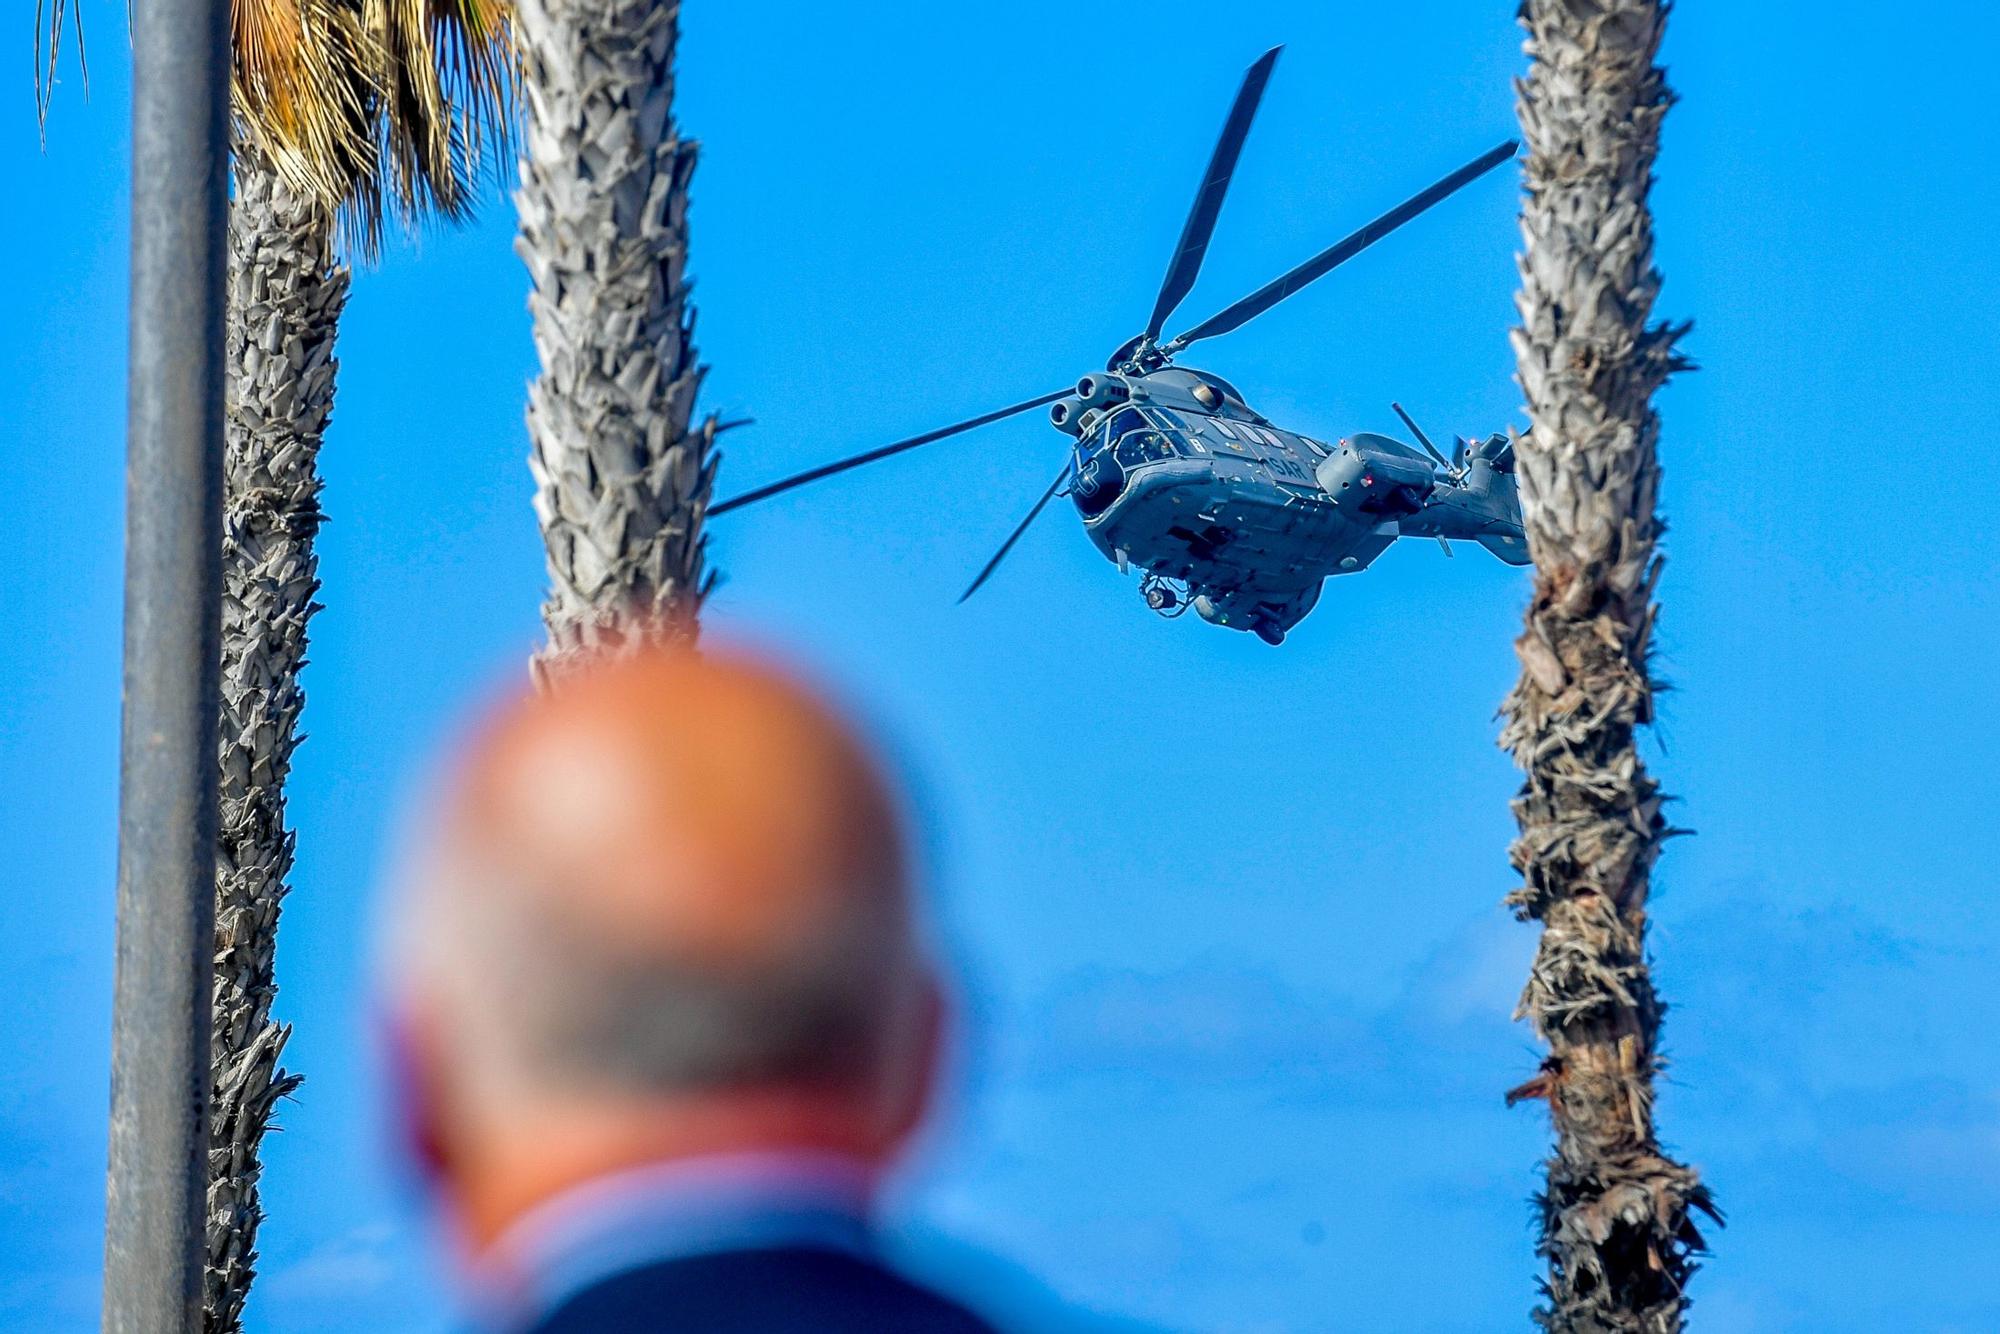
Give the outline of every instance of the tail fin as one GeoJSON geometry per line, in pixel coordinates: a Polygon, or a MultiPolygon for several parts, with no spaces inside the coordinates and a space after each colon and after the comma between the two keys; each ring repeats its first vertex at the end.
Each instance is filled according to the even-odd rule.
{"type": "Polygon", "coordinates": [[[1473,444],[1470,451],[1473,457],[1488,460],[1498,472],[1505,474],[1513,472],[1515,454],[1513,440],[1505,433],[1495,432],[1484,440],[1473,444]]]}

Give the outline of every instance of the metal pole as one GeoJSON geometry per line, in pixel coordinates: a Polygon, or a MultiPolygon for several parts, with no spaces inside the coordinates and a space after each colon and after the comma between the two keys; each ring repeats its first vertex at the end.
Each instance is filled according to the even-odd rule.
{"type": "Polygon", "coordinates": [[[179,1334],[200,1330],[210,1075],[210,1023],[219,674],[224,255],[227,200],[228,0],[140,0],[133,12],[134,75],[132,229],[124,661],[115,986],[103,1329],[114,1334],[179,1334]]]}

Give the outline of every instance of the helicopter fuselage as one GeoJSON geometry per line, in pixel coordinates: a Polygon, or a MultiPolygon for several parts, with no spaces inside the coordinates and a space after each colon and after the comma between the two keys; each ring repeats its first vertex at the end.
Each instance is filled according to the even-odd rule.
{"type": "Polygon", "coordinates": [[[1313,608],[1326,577],[1363,570],[1400,536],[1473,540],[1514,565],[1527,562],[1509,449],[1501,445],[1475,446],[1457,469],[1442,473],[1427,455],[1390,437],[1364,432],[1330,443],[1278,427],[1251,409],[1229,383],[1205,372],[1167,366],[1147,373],[1091,375],[1051,410],[1054,422],[1077,438],[1069,493],[1092,542],[1122,569],[1138,566],[1147,603],[1168,616],[1190,609],[1212,623],[1248,631],[1275,643],[1313,608]]]}
{"type": "Polygon", "coordinates": [[[1122,570],[1141,569],[1140,591],[1151,608],[1171,617],[1193,610],[1203,619],[1277,642],[1312,609],[1328,576],[1363,570],[1400,536],[1474,540],[1511,564],[1528,563],[1509,434],[1460,443],[1448,459],[1398,405],[1391,404],[1423,449],[1374,433],[1355,433],[1332,444],[1276,426],[1247,405],[1233,386],[1211,374],[1174,364],[1188,346],[1239,329],[1515,156],[1517,141],[1500,143],[1262,286],[1168,339],[1167,322],[1194,288],[1246,137],[1281,48],[1272,48],[1248,68],[1209,161],[1145,327],[1111,355],[1104,374],[1085,376],[1072,391],[1061,388],[807,470],[710,505],[709,517],[1044,406],[1055,425],[1076,439],[1072,454],[959,598],[977,593],[1055,496],[1069,495],[1093,543],[1122,570]]]}

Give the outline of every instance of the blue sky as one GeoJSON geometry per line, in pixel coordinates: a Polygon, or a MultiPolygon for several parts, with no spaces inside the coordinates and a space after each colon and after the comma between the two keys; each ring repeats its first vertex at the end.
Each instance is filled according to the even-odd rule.
{"type": "MultiPolygon", "coordinates": [[[[926,815],[938,935],[962,971],[966,1041],[949,1113],[898,1199],[903,1234],[920,1249],[949,1236],[1030,1272],[1063,1301],[1173,1329],[1481,1330],[1517,1324],[1534,1295],[1528,1199],[1547,1134],[1539,1108],[1501,1106],[1537,1054],[1509,1013],[1533,939],[1503,911],[1512,769],[1492,743],[1526,580],[1480,553],[1409,544],[1328,594],[1282,650],[1189,621],[1158,622],[1058,509],[971,605],[952,600],[1052,471],[1063,439],[1030,417],[715,522],[713,632],[770,646],[834,682],[897,752],[926,815]]],[[[1672,684],[1652,755],[1690,828],[1660,865],[1653,941],[1670,1015],[1662,1133],[1705,1171],[1731,1219],[1693,1293],[1708,1330],[1992,1329],[2000,1299],[1978,1276],[2000,1250],[2000,988],[1993,984],[2000,593],[1980,482],[2000,420],[2000,158],[1991,141],[1992,11],[1948,2],[1907,23],[1856,4],[1681,5],[1666,51],[1676,89],[1656,195],[1666,316],[1695,318],[1693,373],[1663,393],[1669,546],[1661,668],[1672,684]]],[[[708,406],[758,423],[727,438],[723,492],[1070,381],[1141,324],[1236,79],[1267,44],[1288,42],[1188,314],[1201,317],[1509,133],[1520,43],[1506,3],[1151,5],[1025,0],[1010,6],[687,5],[680,115],[705,145],[692,216],[708,406]]],[[[279,1007],[307,1082],[270,1145],[257,1330],[445,1327],[434,1239],[388,1151],[369,1030],[373,890],[398,803],[466,700],[521,673],[542,585],[521,418],[532,355],[509,207],[497,198],[475,228],[402,245],[358,281],[343,334],[306,726],[291,797],[301,859],[284,923],[279,1007]]],[[[1,560],[0,847],[0,1329],[83,1328],[97,1308],[111,937],[124,341],[126,76],[121,7],[97,0],[92,97],[68,71],[41,151],[23,44],[0,144],[18,198],[0,225],[1,560]]],[[[1442,433],[1520,420],[1509,357],[1514,195],[1496,175],[1205,355],[1269,415],[1320,435],[1393,427],[1392,397],[1442,433]]]]}

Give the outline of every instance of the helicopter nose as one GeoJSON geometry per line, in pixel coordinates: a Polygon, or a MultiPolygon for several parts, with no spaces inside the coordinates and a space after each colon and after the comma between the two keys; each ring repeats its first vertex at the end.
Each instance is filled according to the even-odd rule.
{"type": "Polygon", "coordinates": [[[1095,455],[1077,468],[1071,490],[1072,498],[1078,509],[1087,518],[1094,518],[1109,508],[1122,492],[1125,482],[1124,470],[1106,450],[1095,455]]]}

